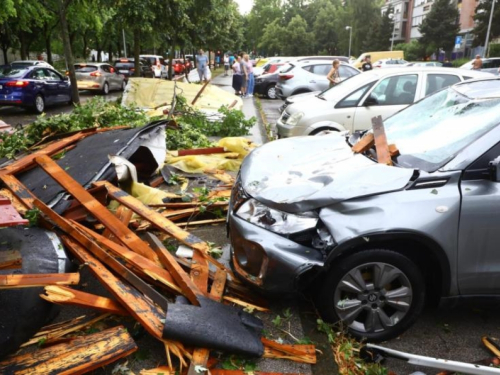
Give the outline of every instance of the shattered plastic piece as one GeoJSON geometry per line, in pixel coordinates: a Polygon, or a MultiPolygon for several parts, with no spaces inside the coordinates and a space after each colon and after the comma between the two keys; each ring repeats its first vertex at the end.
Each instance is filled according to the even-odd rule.
{"type": "Polygon", "coordinates": [[[183,258],[187,258],[189,259],[193,257],[193,249],[190,248],[184,245],[180,245],[177,250],[176,252],[176,256],[183,258]]]}

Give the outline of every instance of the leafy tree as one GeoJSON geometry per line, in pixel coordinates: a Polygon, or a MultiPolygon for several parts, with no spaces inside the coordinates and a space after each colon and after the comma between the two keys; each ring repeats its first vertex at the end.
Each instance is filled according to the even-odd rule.
{"type": "Polygon", "coordinates": [[[295,56],[306,55],[312,52],[314,37],[312,33],[307,31],[308,26],[306,22],[300,15],[297,15],[291,19],[286,28],[286,38],[282,39],[284,54],[290,56],[295,56]]]}
{"type": "Polygon", "coordinates": [[[431,48],[436,52],[436,56],[439,56],[439,52],[440,48],[449,53],[451,52],[454,46],[455,36],[459,33],[460,29],[458,21],[459,17],[459,13],[457,7],[448,0],[436,0],[433,5],[431,10],[427,15],[418,29],[422,35],[419,42],[431,48]]]}
{"type": "Polygon", "coordinates": [[[320,8],[315,11],[316,15],[312,28],[315,40],[315,44],[316,50],[327,55],[336,55],[338,47],[338,35],[336,30],[335,7],[330,1],[325,1],[320,8]]]}
{"type": "Polygon", "coordinates": [[[404,55],[406,60],[413,61],[425,57],[426,53],[426,49],[424,45],[422,45],[418,40],[414,40],[409,43],[400,43],[394,46],[394,50],[400,50],[404,51],[404,55]]]}
{"type": "Polygon", "coordinates": [[[276,19],[266,26],[263,33],[258,46],[264,53],[266,55],[272,56],[278,54],[282,54],[284,47],[282,42],[286,37],[286,28],[282,27],[279,19],[276,19]]]}
{"type": "MultiPolygon", "coordinates": [[[[475,23],[475,27],[473,31],[475,38],[473,42],[473,46],[483,45],[485,41],[491,10],[493,0],[485,0],[478,3],[478,5],[476,9],[476,13],[474,17],[475,23]]],[[[490,41],[500,36],[500,3],[497,1],[494,12],[490,33],[490,41]]]]}

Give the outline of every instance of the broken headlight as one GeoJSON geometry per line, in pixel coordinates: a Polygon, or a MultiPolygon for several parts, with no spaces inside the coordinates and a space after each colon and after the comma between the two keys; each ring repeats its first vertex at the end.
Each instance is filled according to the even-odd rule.
{"type": "Polygon", "coordinates": [[[296,126],[302,118],[304,115],[304,113],[303,112],[299,112],[292,115],[287,119],[286,124],[292,126],[296,126]]]}
{"type": "Polygon", "coordinates": [[[237,210],[237,216],[253,224],[273,232],[280,234],[288,234],[295,233],[314,228],[316,227],[318,220],[315,214],[310,212],[299,215],[291,214],[272,209],[253,199],[249,199],[237,210]]]}

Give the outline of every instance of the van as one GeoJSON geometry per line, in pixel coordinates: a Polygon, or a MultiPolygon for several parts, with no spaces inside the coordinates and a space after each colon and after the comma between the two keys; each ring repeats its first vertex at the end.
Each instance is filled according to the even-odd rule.
{"type": "Polygon", "coordinates": [[[150,64],[152,67],[154,74],[154,78],[167,78],[168,74],[165,61],[163,57],[158,55],[140,55],[140,58],[143,59],[148,60],[150,64]]]}
{"type": "Polygon", "coordinates": [[[371,61],[374,62],[379,60],[391,58],[394,59],[404,59],[404,51],[378,51],[374,52],[367,52],[360,55],[351,65],[359,69],[360,69],[366,56],[370,55],[371,57],[371,61]]]}

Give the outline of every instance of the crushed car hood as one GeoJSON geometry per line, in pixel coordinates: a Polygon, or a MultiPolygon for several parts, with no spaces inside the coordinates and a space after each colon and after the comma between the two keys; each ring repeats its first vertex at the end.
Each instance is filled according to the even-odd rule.
{"type": "Polygon", "coordinates": [[[329,134],[321,136],[297,137],[271,142],[254,150],[245,160],[241,168],[241,181],[246,192],[255,199],[271,207],[290,213],[298,213],[319,208],[350,199],[404,189],[415,170],[379,164],[360,154],[354,154],[343,136],[338,134],[329,134]]]}

